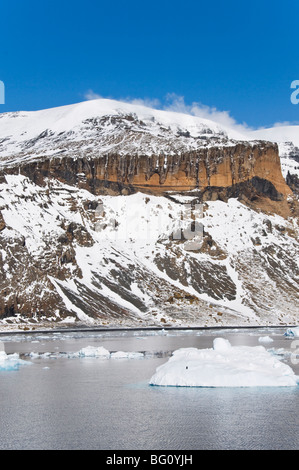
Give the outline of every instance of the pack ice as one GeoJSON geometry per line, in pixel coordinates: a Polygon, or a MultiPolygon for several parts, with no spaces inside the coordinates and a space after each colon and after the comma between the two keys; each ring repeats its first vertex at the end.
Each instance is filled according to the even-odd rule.
{"type": "Polygon", "coordinates": [[[223,338],[215,338],[211,349],[184,348],[176,350],[168,362],[158,367],[150,381],[150,385],[165,386],[204,387],[250,387],[273,386],[296,386],[299,382],[299,376],[296,376],[292,368],[282,362],[276,357],[269,352],[262,346],[232,346],[229,341],[223,338]]]}

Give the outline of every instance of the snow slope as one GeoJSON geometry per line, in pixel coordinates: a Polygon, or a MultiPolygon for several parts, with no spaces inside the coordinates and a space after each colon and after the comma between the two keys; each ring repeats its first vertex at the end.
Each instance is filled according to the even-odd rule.
{"type": "Polygon", "coordinates": [[[15,302],[14,320],[37,321],[70,322],[70,317],[86,324],[133,325],[139,324],[206,325],[292,324],[296,321],[298,293],[298,228],[294,219],[286,220],[276,215],[267,215],[250,209],[236,199],[208,202],[191,213],[189,197],[170,198],[139,193],[128,196],[95,196],[87,191],[52,180],[41,188],[23,175],[6,175],[6,182],[1,185],[0,206],[6,225],[0,233],[0,290],[5,293],[5,302],[15,302]],[[192,217],[198,221],[198,230],[188,239],[173,237],[182,229],[188,235],[192,217]],[[28,319],[24,313],[27,305],[37,305],[28,319]]]}
{"type": "Polygon", "coordinates": [[[261,140],[265,140],[282,143],[285,142],[292,142],[295,146],[299,147],[299,125],[288,125],[286,126],[276,126],[272,128],[268,128],[256,130],[252,132],[249,132],[249,136],[254,139],[261,140]]]}

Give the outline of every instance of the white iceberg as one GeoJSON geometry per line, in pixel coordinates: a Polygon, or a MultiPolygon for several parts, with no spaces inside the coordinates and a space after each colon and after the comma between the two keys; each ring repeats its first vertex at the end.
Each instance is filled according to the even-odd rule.
{"type": "Polygon", "coordinates": [[[285,336],[290,337],[299,337],[299,327],[296,327],[292,328],[288,328],[286,332],[285,331],[285,336]]]}
{"type": "Polygon", "coordinates": [[[19,354],[16,353],[8,355],[3,351],[0,351],[0,371],[5,370],[18,370],[19,366],[22,365],[26,365],[31,364],[29,363],[31,362],[20,359],[19,354]]]}
{"type": "Polygon", "coordinates": [[[273,341],[273,339],[269,336],[261,336],[263,337],[259,337],[259,342],[266,343],[274,342],[273,341]]]}
{"type": "Polygon", "coordinates": [[[111,352],[109,351],[105,348],[101,346],[99,347],[88,346],[84,348],[83,348],[77,353],[75,353],[75,356],[84,357],[97,357],[119,359],[124,359],[122,358],[130,359],[134,359],[144,357],[144,354],[140,352],[127,352],[123,351],[111,352]]]}
{"type": "Polygon", "coordinates": [[[81,349],[76,355],[77,355],[80,357],[98,357],[109,358],[110,356],[110,352],[105,348],[101,346],[99,347],[88,346],[86,347],[81,349]]]}
{"type": "Polygon", "coordinates": [[[204,387],[245,387],[278,386],[297,386],[299,381],[299,377],[295,375],[291,367],[283,363],[275,356],[270,353],[262,346],[232,346],[228,340],[221,338],[216,338],[213,343],[213,349],[182,348],[175,351],[168,362],[158,367],[155,373],[150,380],[150,385],[165,386],[204,387]]]}
{"type": "Polygon", "coordinates": [[[140,352],[130,352],[119,351],[111,353],[111,358],[118,359],[134,359],[143,358],[144,356],[144,354],[140,352]]]}

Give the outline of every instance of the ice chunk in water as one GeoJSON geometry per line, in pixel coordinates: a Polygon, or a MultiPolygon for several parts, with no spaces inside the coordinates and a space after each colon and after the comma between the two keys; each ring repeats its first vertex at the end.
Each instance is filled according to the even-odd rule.
{"type": "Polygon", "coordinates": [[[216,351],[225,351],[231,348],[231,344],[230,343],[227,339],[222,338],[218,337],[220,338],[215,338],[213,342],[213,349],[216,351]]]}
{"type": "Polygon", "coordinates": [[[20,359],[18,354],[17,353],[8,355],[4,351],[0,351],[0,371],[3,370],[16,370],[18,369],[20,365],[26,365],[31,364],[29,363],[31,362],[20,359]]]}
{"type": "Polygon", "coordinates": [[[118,352],[111,353],[111,358],[117,358],[115,359],[121,358],[119,359],[125,358],[129,359],[142,358],[144,357],[144,354],[139,352],[132,352],[116,351],[118,352]]]}
{"type": "Polygon", "coordinates": [[[290,337],[299,337],[299,327],[296,327],[292,328],[288,328],[286,332],[285,331],[285,336],[290,337]]]}
{"type": "Polygon", "coordinates": [[[169,386],[210,387],[247,387],[270,386],[297,386],[299,381],[299,377],[295,375],[291,367],[283,363],[275,356],[269,352],[262,346],[231,346],[228,340],[221,338],[215,338],[212,349],[181,348],[175,351],[170,359],[164,364],[157,368],[156,372],[150,380],[150,385],[169,386]]]}
{"type": "Polygon", "coordinates": [[[266,343],[274,342],[273,341],[273,339],[269,336],[261,336],[263,337],[259,337],[259,342],[266,343]]]}
{"type": "Polygon", "coordinates": [[[110,357],[110,352],[105,348],[101,346],[99,347],[86,346],[88,347],[83,348],[77,353],[79,357],[108,357],[106,358],[110,357]]]}

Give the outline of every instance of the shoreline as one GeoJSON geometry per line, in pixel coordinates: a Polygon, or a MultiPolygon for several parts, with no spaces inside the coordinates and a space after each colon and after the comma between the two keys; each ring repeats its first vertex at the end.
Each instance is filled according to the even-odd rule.
{"type": "Polygon", "coordinates": [[[193,331],[230,330],[248,330],[271,329],[282,329],[295,328],[299,325],[252,325],[246,326],[242,325],[228,326],[223,325],[221,326],[167,326],[163,327],[158,326],[148,327],[147,326],[141,327],[113,327],[109,328],[99,327],[80,327],[82,326],[75,327],[53,328],[51,329],[34,327],[34,329],[7,330],[7,331],[0,330],[0,337],[8,334],[11,335],[16,335],[60,333],[66,333],[83,332],[87,333],[94,332],[102,332],[106,333],[113,332],[150,331],[193,331]]]}

